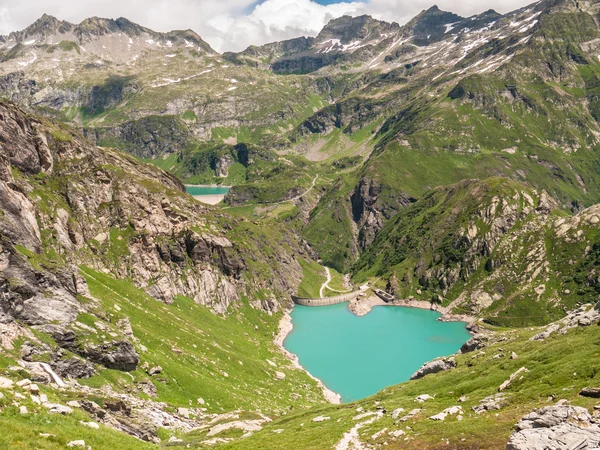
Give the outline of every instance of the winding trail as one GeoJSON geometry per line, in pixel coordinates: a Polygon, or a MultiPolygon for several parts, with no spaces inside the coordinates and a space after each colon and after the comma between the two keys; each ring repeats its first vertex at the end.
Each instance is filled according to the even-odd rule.
{"type": "Polygon", "coordinates": [[[325,283],[323,283],[320,289],[320,298],[324,298],[324,290],[327,289],[325,288],[330,289],[328,285],[331,280],[331,273],[329,268],[327,267],[325,267],[326,275],[327,279],[326,279],[325,283]]]}
{"type": "Polygon", "coordinates": [[[319,174],[316,174],[315,177],[312,182],[311,186],[302,194],[290,200],[292,201],[297,200],[303,197],[309,193],[314,187],[316,183],[319,176],[319,174]]]}
{"type": "Polygon", "coordinates": [[[364,450],[371,447],[366,447],[361,441],[359,433],[360,429],[378,420],[383,416],[382,412],[374,412],[361,415],[355,417],[354,420],[358,420],[365,417],[374,416],[366,420],[356,424],[349,431],[345,433],[340,441],[334,447],[335,450],[364,450]]]}
{"type": "Polygon", "coordinates": [[[349,293],[352,292],[352,289],[346,290],[337,290],[330,287],[329,284],[330,283],[332,279],[330,269],[327,267],[325,267],[326,275],[327,279],[322,285],[320,289],[320,298],[325,298],[324,295],[324,290],[326,289],[336,293],[343,294],[349,293]]]}

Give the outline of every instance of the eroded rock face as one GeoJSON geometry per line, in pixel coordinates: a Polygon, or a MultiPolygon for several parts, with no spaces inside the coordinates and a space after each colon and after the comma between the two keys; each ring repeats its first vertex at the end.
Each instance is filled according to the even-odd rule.
{"type": "Polygon", "coordinates": [[[542,408],[524,417],[516,425],[517,431],[513,432],[506,447],[507,450],[528,450],[551,449],[559,450],[576,449],[593,449],[600,446],[600,428],[586,409],[581,407],[566,405],[557,405],[542,408]]]}
{"type": "MultiPolygon", "coordinates": [[[[71,329],[58,329],[54,328],[52,335],[54,339],[60,347],[67,349],[83,357],[92,362],[103,365],[110,369],[125,371],[135,371],[139,362],[139,357],[135,349],[131,343],[125,340],[117,340],[100,344],[94,344],[86,342],[79,342],[79,337],[75,331],[71,329]]],[[[74,368],[74,363],[63,363],[59,366],[66,370],[74,368]]]]}
{"type": "Polygon", "coordinates": [[[62,359],[52,363],[51,366],[57,373],[59,375],[64,378],[72,378],[77,379],[84,378],[88,378],[92,376],[97,372],[93,364],[83,359],[72,357],[74,358],[62,359]]]}
{"type": "Polygon", "coordinates": [[[135,371],[139,362],[139,357],[135,349],[132,344],[126,341],[114,341],[109,343],[99,345],[86,348],[82,353],[85,357],[91,361],[101,364],[110,369],[125,371],[135,371]]]}
{"type": "MultiPolygon", "coordinates": [[[[95,147],[67,130],[61,131],[61,139],[55,138],[56,132],[46,128],[12,105],[0,104],[0,205],[5,213],[0,218],[0,234],[7,237],[7,245],[0,244],[0,265],[8,279],[23,281],[9,286],[4,299],[0,298],[0,320],[8,321],[17,317],[32,325],[52,321],[68,324],[81,310],[75,295],[90,295],[75,266],[83,263],[110,272],[113,276],[131,278],[135,284],[159,300],[170,303],[176,295],[185,295],[221,313],[239,299],[239,291],[268,288],[262,280],[251,280],[260,286],[247,286],[248,278],[241,275],[248,268],[239,247],[225,237],[226,230],[207,223],[205,216],[206,209],[182,193],[186,189],[177,179],[151,166],[140,164],[119,152],[95,147]],[[32,268],[13,246],[18,244],[35,253],[41,250],[41,228],[48,234],[57,253],[67,255],[69,264],[58,273],[43,273],[32,268]],[[34,188],[27,177],[43,172],[61,179],[60,188],[53,192],[61,206],[47,205],[44,210],[38,206],[40,199],[29,194],[34,188]],[[107,257],[107,251],[116,244],[122,246],[118,259],[107,257]],[[26,176],[16,181],[11,177],[13,166],[26,176]],[[129,230],[127,236],[113,234],[129,230]],[[43,295],[50,291],[56,294],[52,297],[43,295]]],[[[273,278],[272,285],[278,292],[295,290],[298,278],[292,274],[301,270],[292,255],[274,256],[284,276],[273,278]]],[[[260,308],[278,309],[278,302],[262,302],[260,308]]],[[[248,162],[250,158],[248,153],[243,159],[248,162]]]]}
{"type": "Polygon", "coordinates": [[[401,209],[416,201],[415,199],[401,193],[392,194],[390,198],[381,199],[380,196],[386,188],[381,183],[367,178],[363,178],[356,187],[350,199],[351,200],[353,220],[356,222],[359,229],[358,243],[363,250],[372,244],[377,233],[389,219],[401,209]]]}

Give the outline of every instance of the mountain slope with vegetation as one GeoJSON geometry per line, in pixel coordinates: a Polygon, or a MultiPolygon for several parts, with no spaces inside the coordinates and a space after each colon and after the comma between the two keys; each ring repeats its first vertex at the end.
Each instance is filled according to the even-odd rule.
{"type": "Polygon", "coordinates": [[[600,74],[600,1],[544,0],[503,15],[490,10],[467,19],[433,6],[403,26],[363,16],[334,18],[316,38],[299,38],[220,55],[191,30],[158,33],[124,19],[89,18],[76,25],[45,15],[25,30],[0,37],[0,96],[0,136],[0,405],[1,447],[61,448],[81,438],[94,448],[218,447],[223,448],[416,448],[446,449],[499,448],[524,449],[586,433],[589,446],[600,445],[599,417],[589,412],[596,404],[600,275],[600,116],[597,91],[600,74]],[[451,317],[467,318],[474,337],[455,356],[428,364],[416,378],[353,404],[327,405],[322,387],[280,348],[292,295],[325,296],[366,284],[386,291],[402,303],[431,306],[451,317]],[[207,207],[186,194],[183,182],[233,186],[222,205],[207,207]]]}

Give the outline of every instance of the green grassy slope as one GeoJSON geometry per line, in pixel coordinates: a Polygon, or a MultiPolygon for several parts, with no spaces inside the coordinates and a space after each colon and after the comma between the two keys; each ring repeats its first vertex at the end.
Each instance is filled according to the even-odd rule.
{"type": "Polygon", "coordinates": [[[600,327],[594,326],[572,330],[565,335],[555,335],[544,341],[528,341],[538,330],[499,330],[498,342],[483,351],[457,356],[457,369],[387,388],[371,398],[338,407],[332,406],[320,407],[280,419],[250,438],[220,447],[224,449],[318,449],[331,448],[355,425],[362,421],[353,419],[362,411],[375,412],[382,407],[386,411],[382,418],[358,430],[362,441],[377,448],[406,449],[493,449],[504,448],[515,423],[524,415],[543,405],[550,405],[562,398],[589,409],[596,404],[595,400],[577,396],[582,387],[598,385],[600,378],[595,363],[600,342],[600,327]],[[478,414],[470,409],[486,397],[498,394],[498,387],[522,366],[530,370],[503,392],[505,396],[501,409],[478,414]],[[451,406],[462,406],[463,418],[460,422],[455,415],[442,422],[430,420],[430,417],[451,406]],[[416,408],[421,409],[413,418],[403,422],[392,419],[391,414],[396,408],[405,408],[399,418],[416,408]],[[427,393],[435,398],[420,404],[415,402],[415,397],[427,393]],[[330,417],[327,421],[316,423],[311,420],[318,416],[330,417]],[[406,434],[397,438],[390,435],[395,430],[401,430],[406,434]],[[516,352],[518,359],[510,359],[511,352],[516,352]],[[468,398],[462,403],[457,400],[464,395],[468,398]],[[383,430],[379,436],[372,437],[383,430]]]}

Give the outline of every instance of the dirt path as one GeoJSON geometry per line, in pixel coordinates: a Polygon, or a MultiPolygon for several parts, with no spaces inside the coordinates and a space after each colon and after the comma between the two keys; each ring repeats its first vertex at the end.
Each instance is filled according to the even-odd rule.
{"type": "Polygon", "coordinates": [[[327,289],[325,288],[330,289],[328,285],[331,280],[331,273],[329,268],[327,267],[325,267],[326,275],[327,279],[326,280],[323,284],[320,289],[320,298],[324,298],[324,290],[327,289]]]}
{"type": "Polygon", "coordinates": [[[289,200],[285,200],[280,202],[275,203],[277,204],[284,203],[286,202],[298,200],[303,197],[307,195],[314,187],[319,176],[318,173],[313,180],[311,186],[303,193],[289,200]]]}
{"type": "Polygon", "coordinates": [[[326,289],[333,292],[341,294],[344,294],[352,292],[352,289],[344,290],[337,290],[330,287],[329,284],[332,280],[331,273],[330,269],[327,267],[325,267],[327,280],[323,283],[320,289],[320,298],[325,298],[324,295],[324,290],[326,289]]]}

